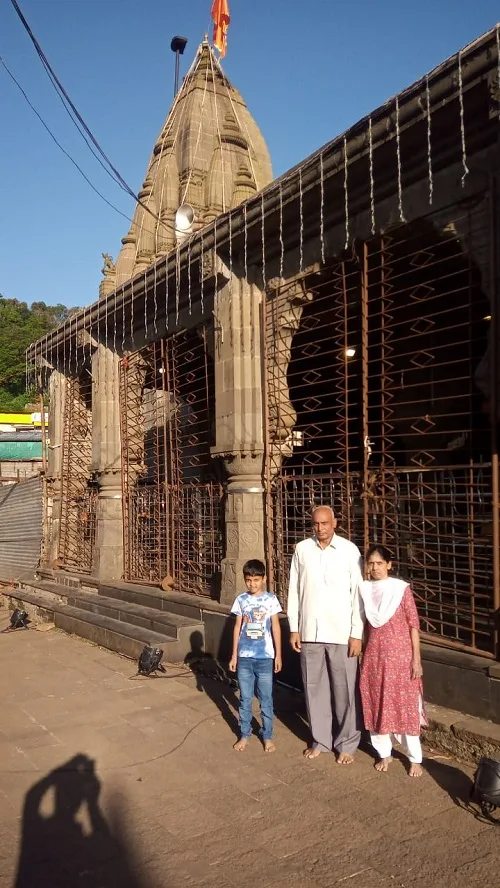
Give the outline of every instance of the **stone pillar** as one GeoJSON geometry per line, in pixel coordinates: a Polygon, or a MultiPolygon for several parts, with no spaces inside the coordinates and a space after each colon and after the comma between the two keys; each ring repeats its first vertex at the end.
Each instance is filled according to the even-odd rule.
{"type": "Polygon", "coordinates": [[[66,405],[66,377],[59,371],[54,369],[50,375],[49,386],[49,419],[48,423],[49,435],[49,445],[47,465],[47,497],[45,505],[43,519],[47,523],[45,560],[48,567],[57,567],[59,552],[62,494],[62,467],[64,424],[66,405]]]}
{"type": "Polygon", "coordinates": [[[92,571],[94,576],[103,581],[116,581],[121,579],[123,574],[123,528],[122,505],[121,443],[120,432],[119,379],[119,356],[100,343],[93,354],[92,363],[93,388],[92,397],[92,470],[99,484],[97,511],[96,534],[92,571]]]}
{"type": "Polygon", "coordinates": [[[228,282],[217,295],[215,307],[215,342],[216,444],[212,449],[212,455],[222,457],[229,475],[226,506],[226,556],[222,564],[221,603],[230,603],[243,589],[242,566],[250,558],[265,559],[263,466],[264,456],[260,310],[262,299],[261,291],[246,280],[227,272],[228,282]]]}

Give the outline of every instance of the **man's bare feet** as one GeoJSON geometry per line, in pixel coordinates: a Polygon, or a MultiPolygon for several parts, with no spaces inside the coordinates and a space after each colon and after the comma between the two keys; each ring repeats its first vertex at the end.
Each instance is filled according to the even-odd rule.
{"type": "Polygon", "coordinates": [[[273,741],[269,739],[264,741],[264,751],[267,753],[273,753],[277,750],[273,741]]]}
{"type": "Polygon", "coordinates": [[[389,756],[378,761],[375,765],[375,769],[379,772],[387,772],[390,764],[392,761],[392,756],[389,756]]]}
{"type": "Polygon", "coordinates": [[[309,747],[304,750],[304,756],[308,759],[314,759],[318,757],[321,753],[321,750],[317,747],[309,747]]]}
{"type": "Polygon", "coordinates": [[[415,763],[411,763],[409,771],[409,776],[412,777],[421,777],[423,774],[423,769],[421,765],[415,763]]]}
{"type": "Polygon", "coordinates": [[[237,751],[242,752],[244,751],[248,743],[248,739],[244,738],[242,738],[236,742],[233,746],[233,749],[237,751]]]}
{"type": "Polygon", "coordinates": [[[344,753],[340,753],[337,759],[337,763],[339,764],[343,764],[348,765],[353,763],[354,762],[354,758],[352,755],[344,753]]]}

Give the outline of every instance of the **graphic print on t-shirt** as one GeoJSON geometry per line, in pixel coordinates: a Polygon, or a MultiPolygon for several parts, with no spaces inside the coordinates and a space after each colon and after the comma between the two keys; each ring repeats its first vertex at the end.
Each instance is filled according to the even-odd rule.
{"type": "Polygon", "coordinates": [[[274,658],[274,648],[271,631],[271,617],[281,612],[281,607],[277,598],[273,593],[265,592],[259,596],[244,593],[235,600],[231,612],[242,617],[242,624],[238,644],[238,656],[242,657],[263,658],[274,658]]]}

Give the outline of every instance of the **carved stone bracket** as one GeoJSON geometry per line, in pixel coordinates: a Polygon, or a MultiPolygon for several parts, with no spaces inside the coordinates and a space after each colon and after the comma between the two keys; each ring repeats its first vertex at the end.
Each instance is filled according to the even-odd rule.
{"type": "Polygon", "coordinates": [[[288,367],[290,360],[293,336],[297,332],[305,306],[313,300],[315,293],[306,287],[304,279],[288,282],[276,278],[270,282],[268,288],[268,298],[276,300],[276,305],[271,308],[271,316],[275,319],[272,340],[268,348],[268,395],[269,437],[272,451],[273,461],[278,461],[292,453],[291,434],[296,422],[296,413],[291,403],[287,377],[288,367]]]}

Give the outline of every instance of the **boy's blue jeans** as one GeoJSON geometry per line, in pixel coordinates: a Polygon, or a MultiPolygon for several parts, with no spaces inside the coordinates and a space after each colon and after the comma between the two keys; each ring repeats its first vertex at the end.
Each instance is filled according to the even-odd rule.
{"type": "Polygon", "coordinates": [[[259,733],[263,741],[272,739],[274,714],[273,703],[273,688],[274,660],[270,658],[245,658],[239,657],[237,664],[237,676],[240,692],[239,719],[241,738],[248,739],[251,735],[252,709],[253,697],[256,696],[259,702],[262,720],[262,727],[259,733]]]}

